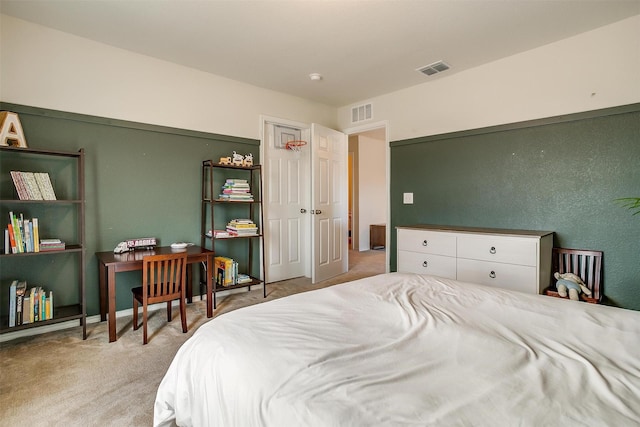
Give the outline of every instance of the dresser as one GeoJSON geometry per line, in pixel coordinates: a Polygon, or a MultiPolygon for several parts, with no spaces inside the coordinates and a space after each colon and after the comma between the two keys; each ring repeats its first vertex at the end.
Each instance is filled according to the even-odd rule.
{"type": "Polygon", "coordinates": [[[547,231],[518,230],[444,226],[439,225],[416,225],[397,227],[397,271],[432,275],[529,293],[541,293],[549,286],[551,275],[551,257],[553,245],[553,232],[547,231]]]}

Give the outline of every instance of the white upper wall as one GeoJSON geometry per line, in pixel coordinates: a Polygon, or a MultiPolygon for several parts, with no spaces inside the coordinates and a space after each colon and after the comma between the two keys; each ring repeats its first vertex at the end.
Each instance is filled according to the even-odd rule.
{"type": "MultiPolygon", "coordinates": [[[[374,121],[387,120],[389,124],[389,137],[392,141],[542,118],[640,102],[640,15],[570,38],[459,73],[441,77],[433,81],[357,103],[373,102],[374,121]]],[[[350,105],[338,109],[338,122],[341,129],[352,127],[350,105]]]]}
{"type": "Polygon", "coordinates": [[[372,138],[361,134],[358,138],[358,197],[359,251],[370,250],[370,224],[387,223],[387,208],[386,176],[385,172],[386,164],[385,140],[372,138]]]}
{"type": "Polygon", "coordinates": [[[288,95],[260,88],[103,44],[4,15],[0,15],[0,101],[91,115],[186,129],[259,139],[261,114],[307,123],[314,122],[336,128],[336,108],[288,95]]]}
{"type": "MultiPolygon", "coordinates": [[[[337,129],[352,128],[350,105],[338,109],[123,50],[0,14],[0,101],[112,118],[258,139],[260,134],[259,115],[263,115],[307,123],[313,122],[337,129]]],[[[640,102],[640,15],[611,25],[472,69],[368,100],[374,103],[374,121],[388,121],[390,141],[516,122],[640,102]]]]}

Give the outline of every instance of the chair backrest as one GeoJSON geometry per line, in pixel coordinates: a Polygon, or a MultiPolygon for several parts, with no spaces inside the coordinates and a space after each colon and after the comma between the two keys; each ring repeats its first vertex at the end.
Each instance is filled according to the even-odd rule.
{"type": "Polygon", "coordinates": [[[144,256],[143,261],[143,295],[146,293],[149,299],[161,298],[167,296],[175,296],[184,291],[184,285],[186,282],[186,272],[187,256],[186,251],[169,254],[144,256]]]}
{"type": "Polygon", "coordinates": [[[572,273],[578,275],[592,292],[592,298],[600,301],[603,295],[602,268],[603,252],[599,251],[561,248],[553,248],[552,267],[552,274],[556,272],[563,273],[572,273]]]}

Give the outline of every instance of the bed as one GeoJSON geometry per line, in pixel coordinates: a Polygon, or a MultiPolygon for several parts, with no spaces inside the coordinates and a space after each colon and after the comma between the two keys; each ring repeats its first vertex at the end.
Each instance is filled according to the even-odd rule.
{"type": "Polygon", "coordinates": [[[423,275],[388,273],[255,305],[221,315],[200,328],[179,350],[159,386],[154,407],[154,425],[207,426],[555,426],[587,425],[627,426],[640,424],[640,312],[515,292],[423,275]]]}

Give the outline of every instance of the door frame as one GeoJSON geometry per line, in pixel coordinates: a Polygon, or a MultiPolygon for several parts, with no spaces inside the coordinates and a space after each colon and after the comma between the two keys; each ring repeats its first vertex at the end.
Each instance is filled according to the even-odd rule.
{"type": "Polygon", "coordinates": [[[355,135],[369,131],[376,130],[384,128],[385,132],[385,179],[386,183],[385,187],[387,220],[385,224],[385,230],[387,246],[385,252],[385,270],[388,274],[390,270],[390,241],[391,231],[389,226],[391,218],[390,189],[390,155],[389,132],[389,124],[387,120],[379,121],[343,129],[340,131],[347,135],[347,139],[350,135],[355,135]]]}

